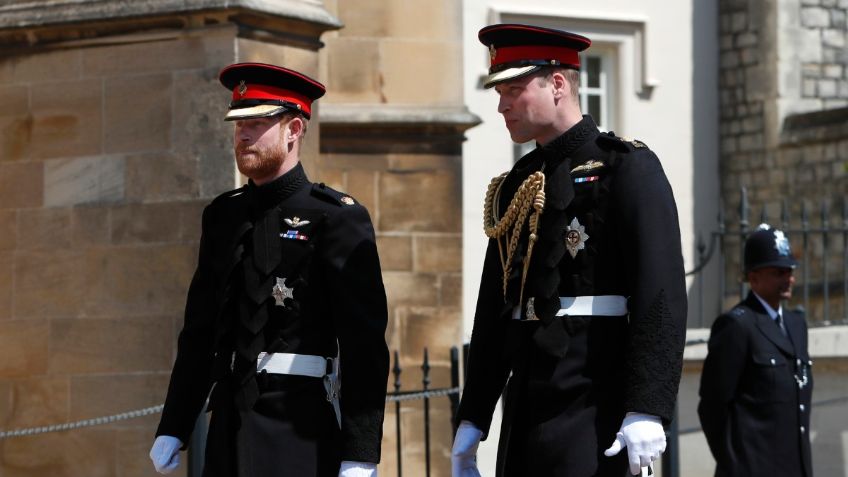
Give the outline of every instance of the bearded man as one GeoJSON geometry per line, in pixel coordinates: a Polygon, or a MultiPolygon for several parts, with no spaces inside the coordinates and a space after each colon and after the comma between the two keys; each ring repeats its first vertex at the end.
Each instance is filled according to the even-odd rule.
{"type": "Polygon", "coordinates": [[[379,460],[388,366],[388,352],[384,336],[387,322],[387,307],[373,227],[367,210],[349,196],[308,180],[298,156],[311,114],[312,102],[325,94],[324,86],[303,74],[279,66],[243,62],[222,69],[219,80],[233,95],[225,120],[234,122],[234,154],[239,171],[250,179],[245,186],[216,197],[204,210],[197,268],[188,291],[185,318],[163,413],[150,456],[157,471],[168,474],[179,466],[179,450],[185,448],[206,398],[211,415],[203,476],[261,476],[374,477],[379,460]],[[344,369],[343,390],[339,370],[344,369]]]}

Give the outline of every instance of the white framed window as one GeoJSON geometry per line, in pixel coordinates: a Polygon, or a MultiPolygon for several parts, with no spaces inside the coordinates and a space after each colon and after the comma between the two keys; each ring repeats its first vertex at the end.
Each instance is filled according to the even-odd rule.
{"type": "Polygon", "coordinates": [[[581,60],[579,95],[581,111],[585,114],[591,115],[601,130],[615,129],[614,104],[616,78],[613,68],[615,63],[610,52],[601,52],[599,48],[590,54],[585,54],[581,60]]]}

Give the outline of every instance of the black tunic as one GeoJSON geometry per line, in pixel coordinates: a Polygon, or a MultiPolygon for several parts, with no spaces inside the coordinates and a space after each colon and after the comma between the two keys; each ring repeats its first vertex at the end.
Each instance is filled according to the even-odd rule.
{"type": "Polygon", "coordinates": [[[754,295],[749,293],[748,297],[727,313],[720,316],[712,326],[708,352],[701,377],[699,415],[704,433],[716,463],[715,477],[812,477],[809,431],[811,398],[813,382],[807,345],[807,327],[803,314],[783,309],[783,315],[787,336],[782,334],[778,325],[769,315],[754,295]],[[805,381],[806,385],[799,386],[798,380],[805,381]]]}
{"type": "Polygon", "coordinates": [[[184,326],[179,336],[177,357],[157,435],[172,435],[187,443],[197,416],[214,383],[208,408],[212,413],[207,443],[205,476],[336,476],[341,460],[379,462],[389,356],[384,336],[387,322],[387,307],[372,223],[366,209],[348,197],[321,184],[310,184],[300,164],[277,180],[261,186],[249,185],[219,196],[204,210],[198,264],[188,292],[184,326]],[[338,425],[321,378],[256,373],[256,356],[262,351],[340,357],[343,380],[341,395],[342,426],[338,425]],[[294,297],[277,304],[271,290],[282,278],[294,297]]]}
{"type": "Polygon", "coordinates": [[[624,141],[611,134],[601,134],[589,116],[549,144],[536,149],[518,161],[502,184],[498,209],[502,215],[517,188],[533,171],[544,171],[546,203],[524,290],[524,303],[519,304],[522,266],[527,243],[526,227],[518,248],[504,299],[502,288],[502,269],[496,240],[490,240],[485,260],[470,346],[467,379],[457,419],[470,421],[487,434],[495,405],[509,376],[498,460],[498,475],[570,476],[625,475],[626,451],[611,459],[602,453],[612,443],[626,411],[657,415],[669,424],[673,414],[682,365],[686,317],[686,294],[677,213],[672,192],[657,157],[643,143],[624,141]],[[620,295],[628,298],[628,315],[620,317],[555,317],[561,296],[587,296],[620,295]],[[589,237],[573,258],[565,246],[567,230],[575,218],[589,237]],[[511,312],[518,304],[524,317],[531,298],[539,321],[513,321],[511,312]]]}

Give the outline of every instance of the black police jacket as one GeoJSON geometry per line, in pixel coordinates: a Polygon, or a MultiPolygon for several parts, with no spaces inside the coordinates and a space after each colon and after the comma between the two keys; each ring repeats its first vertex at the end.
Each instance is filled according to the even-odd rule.
{"type": "Polygon", "coordinates": [[[728,312],[718,317],[712,326],[708,351],[701,378],[698,412],[703,430],[716,463],[715,476],[720,477],[812,477],[809,431],[813,381],[807,345],[807,328],[804,316],[800,313],[784,309],[783,316],[788,337],[783,335],[778,326],[752,292],[745,299],[728,312]]]}
{"type": "MultiPolygon", "coordinates": [[[[218,382],[210,399],[210,408],[215,408],[215,400],[229,400],[242,411],[252,408],[262,390],[257,384],[256,361],[259,352],[283,352],[333,357],[340,356],[342,380],[341,399],[341,459],[379,463],[388,366],[388,352],[384,336],[387,323],[387,305],[373,229],[367,210],[352,199],[326,186],[309,182],[300,164],[273,182],[257,187],[253,183],[215,198],[204,210],[197,268],[188,291],[184,325],[178,340],[178,349],[164,409],[157,434],[175,436],[187,443],[195,421],[213,384],[218,382]]],[[[323,393],[314,396],[329,406],[323,393]]]]}
{"type": "Polygon", "coordinates": [[[457,420],[469,420],[487,434],[495,405],[516,360],[508,325],[514,308],[519,305],[525,317],[530,299],[540,323],[532,345],[558,359],[568,353],[569,319],[556,319],[560,296],[622,295],[627,298],[628,317],[623,347],[606,346],[601,354],[619,370],[616,374],[623,377],[614,390],[620,397],[624,410],[656,415],[669,424],[673,414],[682,367],[687,303],[677,211],[670,185],[655,154],[641,142],[623,140],[610,133],[601,134],[589,115],[549,144],[537,148],[519,160],[502,182],[498,205],[501,216],[521,183],[539,169],[545,173],[545,205],[524,288],[523,300],[520,304],[523,263],[526,259],[528,236],[526,227],[522,233],[504,296],[502,288],[503,270],[496,240],[489,241],[475,314],[468,361],[467,378],[457,420]],[[565,245],[569,230],[575,219],[588,237],[573,257],[565,245]]]}

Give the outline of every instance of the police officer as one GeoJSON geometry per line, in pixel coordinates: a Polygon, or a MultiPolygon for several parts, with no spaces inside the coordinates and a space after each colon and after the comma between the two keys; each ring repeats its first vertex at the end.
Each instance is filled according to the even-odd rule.
{"type": "Polygon", "coordinates": [[[485,199],[485,228],[489,241],[477,303],[464,388],[452,456],[453,476],[477,476],[476,447],[488,432],[494,408],[505,386],[504,413],[497,467],[498,476],[623,476],[628,468],[634,475],[660,456],[665,447],[664,427],[672,418],[681,371],[686,319],[686,296],[677,212],[670,185],[655,154],[641,142],[600,133],[592,118],[581,114],[579,103],[579,52],[590,46],[590,40],[574,33],[528,25],[502,24],[482,28],[478,39],[490,49],[491,67],[484,84],[499,93],[498,107],[513,142],[536,141],[537,147],[491,183],[485,199]]]}
{"type": "Polygon", "coordinates": [[[785,309],[780,303],[791,298],[796,262],[791,254],[789,241],[783,232],[763,224],[745,241],[744,254],[745,277],[751,289],[745,300],[717,319],[712,326],[708,352],[701,377],[699,414],[703,430],[716,463],[715,477],[812,477],[809,432],[811,395],[813,382],[807,345],[807,328],[804,316],[800,313],[785,309]]]}
{"type": "Polygon", "coordinates": [[[186,447],[196,419],[212,389],[207,410],[211,412],[203,476],[240,477],[285,476],[375,476],[379,456],[389,356],[384,337],[387,320],[387,308],[373,228],[367,210],[350,197],[321,184],[310,183],[298,158],[311,113],[312,102],[325,94],[324,86],[301,73],[273,65],[240,62],[222,69],[219,80],[233,95],[225,120],[234,122],[234,156],[239,170],[250,179],[245,186],[218,196],[204,210],[197,268],[188,291],[185,318],[164,409],[150,456],[157,471],[167,474],[179,465],[179,450],[186,447]]]}

